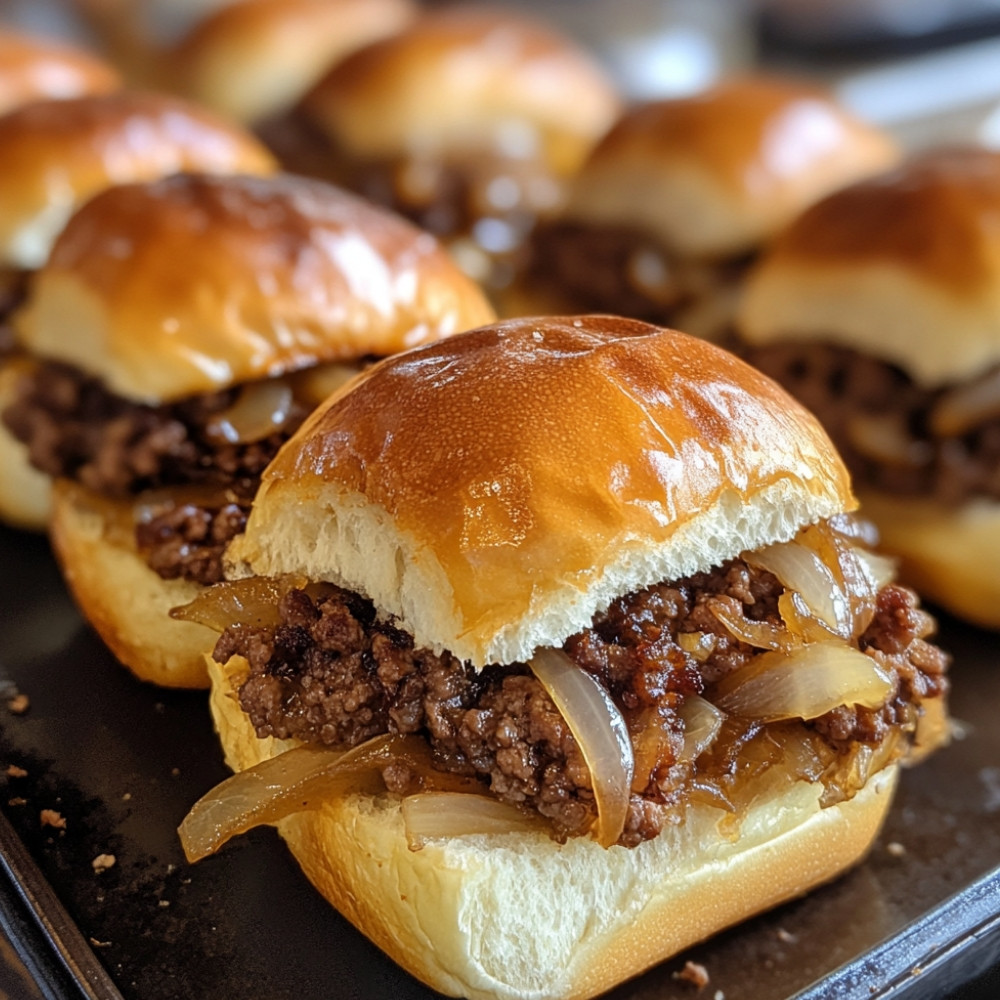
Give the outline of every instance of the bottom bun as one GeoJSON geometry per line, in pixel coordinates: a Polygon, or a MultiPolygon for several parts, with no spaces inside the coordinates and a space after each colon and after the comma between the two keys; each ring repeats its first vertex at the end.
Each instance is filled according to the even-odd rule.
{"type": "Polygon", "coordinates": [[[974,624],[989,628],[1000,628],[1000,503],[983,499],[952,507],[926,500],[860,491],[861,513],[876,524],[881,536],[880,549],[900,560],[899,578],[919,592],[923,598],[974,624]]]}
{"type": "MultiPolygon", "coordinates": [[[[800,782],[757,800],[743,821],[738,839],[727,839],[717,830],[722,811],[692,806],[683,825],[665,828],[659,837],[633,848],[604,848],[582,837],[560,845],[541,832],[467,836],[429,842],[417,852],[408,849],[399,800],[389,796],[350,795],[280,820],[277,828],[312,883],[342,914],[407,971],[442,993],[470,998],[588,998],[605,991],[716,932],[823,883],[861,859],[875,838],[893,796],[897,767],[879,772],[854,799],[825,809],[819,808],[819,787],[800,782]]],[[[212,711],[230,768],[241,771],[290,746],[274,739],[258,739],[236,700],[233,679],[246,664],[234,659],[224,668],[210,661],[212,711]]]]}
{"type": "MultiPolygon", "coordinates": [[[[49,521],[51,506],[51,478],[31,466],[27,447],[16,440],[6,428],[0,425],[0,520],[15,527],[38,531],[44,531],[49,521]]],[[[22,369],[19,359],[0,364],[0,414],[16,399],[16,384],[20,377],[22,369]]]]}
{"type": "Polygon", "coordinates": [[[204,589],[202,585],[184,580],[163,580],[144,563],[132,541],[131,505],[109,503],[66,481],[57,481],[54,488],[51,533],[54,549],[77,606],[117,658],[139,678],[161,686],[204,689],[208,684],[203,655],[214,646],[217,635],[205,626],[169,618],[169,609],[190,602],[204,589]]]}

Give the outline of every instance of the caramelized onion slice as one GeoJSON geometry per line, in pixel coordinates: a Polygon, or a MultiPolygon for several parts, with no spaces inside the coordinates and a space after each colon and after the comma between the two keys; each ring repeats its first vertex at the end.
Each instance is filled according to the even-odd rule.
{"type": "Polygon", "coordinates": [[[723,711],[698,695],[688,695],[678,711],[684,723],[684,744],[678,758],[681,761],[693,762],[714,742],[722,726],[725,716],[723,711]]]}
{"type": "Polygon", "coordinates": [[[783,653],[763,653],[753,658],[747,665],[724,678],[717,686],[713,701],[724,711],[744,717],[763,720],[814,719],[841,705],[859,705],[869,708],[880,707],[892,690],[892,681],[871,657],[840,641],[805,644],[783,653]]]}
{"type": "Polygon", "coordinates": [[[290,590],[303,588],[307,582],[304,578],[286,576],[281,578],[251,577],[243,580],[218,583],[204,589],[188,604],[171,609],[170,616],[176,619],[201,624],[220,634],[233,625],[252,625],[271,628],[280,624],[279,603],[290,590]]]}
{"type": "Polygon", "coordinates": [[[746,559],[752,565],[770,572],[788,589],[799,593],[811,611],[837,634],[844,637],[851,635],[853,627],[853,618],[848,600],[830,569],[815,551],[797,542],[773,544],[747,554],[746,559]]]}
{"type": "Polygon", "coordinates": [[[597,812],[597,840],[605,848],[617,842],[625,824],[634,769],[634,756],[625,721],[617,707],[597,680],[577,665],[562,650],[544,648],[537,651],[529,665],[565,720],[578,744],[590,771],[597,812]]]}
{"type": "Polygon", "coordinates": [[[516,807],[487,796],[445,791],[431,791],[410,795],[403,799],[402,810],[408,845],[411,850],[418,850],[431,840],[473,835],[493,835],[519,832],[548,831],[550,827],[539,817],[529,817],[520,812],[516,807]]]}
{"type": "Polygon", "coordinates": [[[773,651],[786,649],[793,641],[786,631],[768,622],[748,619],[745,614],[744,605],[735,598],[727,595],[720,595],[710,599],[707,603],[708,610],[722,623],[732,636],[754,647],[773,651]]]}
{"type": "Polygon", "coordinates": [[[231,838],[260,825],[273,823],[289,815],[314,807],[324,800],[354,792],[381,788],[381,768],[405,750],[407,742],[417,738],[386,734],[376,737],[348,751],[312,746],[296,747],[228,778],[197,801],[179,827],[181,842],[188,860],[193,862],[212,854],[231,838]]]}
{"type": "Polygon", "coordinates": [[[243,386],[233,404],[227,409],[214,415],[205,426],[206,437],[215,442],[235,444],[257,441],[267,437],[282,427],[287,421],[293,407],[293,392],[288,382],[282,379],[268,379],[243,386]]]}

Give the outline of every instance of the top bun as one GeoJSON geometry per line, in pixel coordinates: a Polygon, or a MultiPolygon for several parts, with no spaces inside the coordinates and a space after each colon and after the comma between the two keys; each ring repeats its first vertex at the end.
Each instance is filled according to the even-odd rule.
{"type": "Polygon", "coordinates": [[[0,115],[17,107],[37,100],[64,99],[93,94],[109,93],[121,87],[121,80],[116,70],[96,57],[71,46],[3,29],[0,33],[0,115]]]}
{"type": "Polygon", "coordinates": [[[899,155],[889,137],[853,117],[824,92],[799,82],[765,77],[732,78],[699,96],[641,104],[626,114],[593,151],[574,182],[566,217],[589,223],[635,226],[686,257],[732,256],[755,248],[810,204],[840,186],[893,166],[899,155]]]}
{"type": "Polygon", "coordinates": [[[356,49],[398,30],[415,17],[415,0],[244,0],[223,8],[203,20],[171,51],[167,61],[174,89],[241,122],[253,123],[278,113],[294,104],[330,67],[356,49]]]}
{"type": "Polygon", "coordinates": [[[155,179],[185,170],[212,173],[270,173],[275,167],[272,157],[253,136],[214,114],[185,101],[161,94],[120,93],[59,101],[45,101],[21,107],[0,119],[0,241],[0,258],[12,266],[38,268],[46,260],[53,241],[77,206],[100,190],[113,185],[155,179]]]}
{"type": "Polygon", "coordinates": [[[630,319],[592,317],[509,320],[384,361],[326,402],[287,444],[266,472],[245,532],[228,551],[234,573],[300,574],[337,583],[371,597],[380,611],[396,616],[418,645],[447,651],[478,666],[526,660],[539,645],[559,645],[616,597],[659,581],[680,578],[772,541],[789,539],[803,525],[855,506],[846,471],[818,423],[771,381],[721,349],[693,338],[630,319]]]}
{"type": "Polygon", "coordinates": [[[753,345],[792,339],[830,342],[873,354],[901,367],[919,384],[929,388],[972,378],[1000,361],[1000,153],[974,148],[935,151],[915,157],[896,170],[833,194],[797,219],[775,242],[751,274],[738,320],[741,335],[753,345]]]}
{"type": "Polygon", "coordinates": [[[148,403],[165,402],[320,363],[389,353],[485,322],[494,316],[481,291],[461,273],[433,238],[395,216],[325,183],[282,175],[267,178],[178,175],[158,182],[109,188],[82,207],[57,240],[47,265],[37,273],[28,302],[17,318],[24,345],[38,355],[68,362],[102,378],[111,391],[148,403]]]}
{"type": "Polygon", "coordinates": [[[405,31],[356,52],[332,69],[303,100],[303,112],[322,130],[355,157],[377,158],[419,153],[440,155],[459,150],[499,147],[515,156],[541,151],[558,171],[574,169],[596,139],[610,126],[620,106],[616,92],[603,71],[580,47],[550,28],[506,11],[458,5],[425,15],[405,31]]]}

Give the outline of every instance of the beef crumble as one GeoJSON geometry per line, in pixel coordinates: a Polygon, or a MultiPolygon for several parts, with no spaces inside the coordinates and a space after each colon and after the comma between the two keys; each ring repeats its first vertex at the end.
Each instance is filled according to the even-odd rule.
{"type": "MultiPolygon", "coordinates": [[[[948,389],[922,389],[900,368],[857,351],[827,344],[788,342],[746,349],[741,353],[750,363],[777,381],[819,417],[858,483],[893,494],[925,497],[956,506],[977,496],[1000,500],[1000,416],[984,414],[983,420],[959,433],[940,433],[935,430],[934,415],[948,389]]],[[[983,378],[996,378],[995,370],[983,378]]]]}
{"type": "MultiPolygon", "coordinates": [[[[596,816],[589,771],[568,726],[528,667],[522,664],[477,671],[448,654],[416,649],[408,636],[377,617],[372,604],[355,594],[334,588],[319,596],[292,589],[281,600],[278,627],[233,626],[220,637],[213,655],[221,663],[238,654],[249,660],[249,674],[239,689],[240,701],[259,735],[339,746],[353,745],[384,732],[421,733],[432,747],[436,767],[449,773],[478,775],[502,801],[535,810],[550,820],[558,837],[585,833],[596,816]]],[[[587,629],[570,638],[563,647],[570,657],[605,686],[633,731],[647,712],[660,713],[667,742],[647,774],[636,775],[622,843],[630,846],[655,836],[669,818],[664,807],[677,802],[687,771],[675,765],[684,737],[679,711],[689,694],[710,693],[711,685],[759,652],[731,636],[710,610],[710,601],[723,595],[741,601],[749,618],[778,622],[777,600],[783,589],[772,575],[735,559],[719,569],[620,598],[587,629]],[[709,635],[711,652],[700,663],[678,643],[684,632],[709,635]]],[[[892,725],[912,722],[920,699],[943,693],[946,657],[923,639],[934,627],[910,591],[890,584],[879,593],[877,613],[859,643],[896,681],[896,691],[881,711],[840,708],[810,725],[835,753],[845,753],[858,742],[878,742],[892,725]]],[[[406,793],[412,778],[403,767],[385,772],[390,790],[406,793]]],[[[734,740],[750,741],[761,727],[748,723],[734,740]]]]}
{"type": "Polygon", "coordinates": [[[45,362],[23,381],[19,396],[1,415],[11,433],[27,445],[32,465],[51,476],[70,479],[103,496],[125,500],[149,490],[193,486],[226,492],[225,502],[215,505],[184,503],[160,513],[137,528],[137,543],[152,568],[166,579],[181,577],[208,584],[221,579],[221,555],[226,544],[242,527],[262,471],[305,416],[305,408],[295,403],[283,425],[265,438],[244,443],[227,441],[211,432],[211,420],[233,404],[240,390],[235,388],[156,406],[140,404],[112,393],[99,380],[63,363],[45,362]]]}

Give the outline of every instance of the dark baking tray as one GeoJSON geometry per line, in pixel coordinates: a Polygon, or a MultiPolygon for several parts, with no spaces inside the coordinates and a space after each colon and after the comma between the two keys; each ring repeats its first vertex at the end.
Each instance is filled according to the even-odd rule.
{"type": "MultiPolygon", "coordinates": [[[[13,716],[0,700],[0,809],[13,827],[28,859],[81,934],[67,959],[46,926],[45,899],[33,910],[24,903],[24,871],[0,871],[6,897],[22,910],[18,921],[0,920],[28,965],[79,985],[79,968],[95,958],[126,1000],[211,996],[224,1000],[341,1000],[382,997],[428,999],[431,992],[398,969],[313,893],[271,829],[256,830],[195,867],[185,863],[174,831],[191,803],[226,775],[202,694],[162,691],[134,681],[83,624],[68,598],[44,539],[0,528],[0,671],[30,700],[27,713],[13,716]],[[41,809],[54,809],[65,819],[65,830],[41,825],[41,809]],[[115,866],[97,874],[91,863],[98,854],[114,854],[115,866]],[[11,764],[28,772],[24,777],[5,774],[11,764]]],[[[715,1000],[785,1000],[790,997],[938,998],[960,987],[957,997],[996,996],[1000,941],[1000,666],[996,661],[998,637],[943,619],[941,641],[955,654],[953,712],[962,724],[962,737],[918,769],[907,772],[885,828],[866,862],[828,887],[727,932],[612,992],[614,1000],[682,1000],[696,995],[693,986],[674,977],[688,958],[705,965],[711,981],[700,995],[715,1000]]],[[[45,996],[88,996],[57,986],[45,996]]]]}

